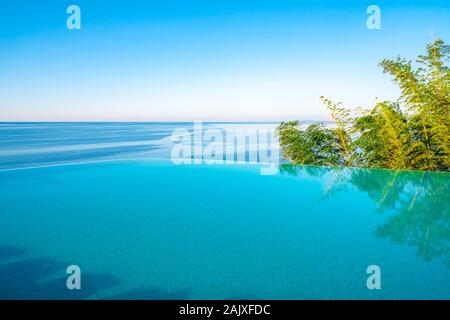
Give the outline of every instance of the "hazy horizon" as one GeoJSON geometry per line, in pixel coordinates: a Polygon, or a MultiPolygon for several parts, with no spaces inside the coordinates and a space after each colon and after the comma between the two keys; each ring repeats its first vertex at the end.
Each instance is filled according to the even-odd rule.
{"type": "Polygon", "coordinates": [[[6,121],[0,120],[0,124],[5,123],[191,123],[195,122],[212,123],[278,123],[284,121],[294,121],[296,120],[304,122],[325,122],[330,123],[335,121],[328,119],[307,119],[293,118],[271,119],[244,118],[238,119],[226,119],[228,118],[220,119],[160,119],[136,120],[117,119],[107,120],[78,120],[74,119],[70,120],[38,120],[34,121],[20,120],[16,121],[14,120],[10,120],[6,121]]]}

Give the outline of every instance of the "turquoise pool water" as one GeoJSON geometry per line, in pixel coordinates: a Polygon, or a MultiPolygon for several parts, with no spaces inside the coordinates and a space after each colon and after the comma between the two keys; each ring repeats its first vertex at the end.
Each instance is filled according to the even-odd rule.
{"type": "Polygon", "coordinates": [[[176,125],[172,124],[1,124],[0,129],[0,290],[0,299],[355,299],[450,298],[450,235],[449,174],[295,166],[283,165],[277,175],[262,176],[259,165],[174,165],[168,160],[148,159],[167,156],[170,146],[166,138],[176,125]],[[82,270],[81,291],[71,291],[66,288],[66,267],[77,264],[82,270]],[[367,290],[368,265],[378,265],[381,269],[381,290],[367,290]]]}
{"type": "Polygon", "coordinates": [[[448,174],[397,172],[379,170],[338,170],[326,168],[284,166],[277,176],[260,176],[258,165],[229,165],[223,166],[189,165],[174,166],[168,161],[137,160],[61,166],[0,172],[0,298],[78,298],[101,299],[133,298],[156,299],[248,299],[373,298],[450,298],[448,174]],[[73,264],[79,265],[82,271],[82,291],[67,291],[65,267],[73,264]],[[366,267],[373,264],[381,266],[383,289],[370,291],[366,286],[366,267]]]}

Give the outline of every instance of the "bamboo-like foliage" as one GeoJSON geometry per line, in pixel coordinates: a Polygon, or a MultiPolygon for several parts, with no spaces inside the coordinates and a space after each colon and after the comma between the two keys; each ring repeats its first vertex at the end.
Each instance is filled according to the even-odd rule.
{"type": "Polygon", "coordinates": [[[401,88],[401,95],[396,102],[385,101],[377,103],[372,109],[358,112],[353,118],[349,110],[323,97],[321,99],[327,107],[335,124],[333,128],[327,127],[323,123],[311,125],[304,130],[298,122],[284,122],[278,127],[281,149],[285,158],[299,164],[356,166],[365,167],[376,167],[392,169],[446,171],[450,170],[450,117],[449,113],[450,97],[450,69],[448,65],[450,58],[450,46],[444,44],[443,40],[438,39],[427,46],[427,54],[418,56],[416,69],[411,62],[399,57],[392,59],[385,59],[380,64],[384,72],[391,75],[394,82],[401,88]]]}
{"type": "Polygon", "coordinates": [[[405,149],[408,144],[408,137],[406,125],[406,119],[397,103],[382,102],[377,104],[373,109],[356,118],[353,124],[353,130],[356,134],[353,144],[354,155],[352,164],[364,167],[377,167],[395,169],[404,169],[409,168],[405,162],[405,149]]]}
{"type": "Polygon", "coordinates": [[[313,124],[309,126],[304,130],[297,129],[301,126],[298,121],[283,122],[278,128],[278,131],[281,149],[284,158],[289,159],[293,162],[299,164],[311,164],[335,166],[343,164],[341,158],[341,148],[339,139],[334,130],[328,129],[322,124],[313,124]]]}
{"type": "Polygon", "coordinates": [[[400,100],[410,114],[408,118],[408,127],[410,135],[410,139],[407,150],[406,160],[411,168],[422,170],[449,170],[450,127],[449,109],[450,101],[450,69],[446,64],[450,58],[450,46],[444,44],[443,40],[437,40],[427,46],[427,54],[419,56],[417,62],[420,66],[414,71],[411,62],[400,58],[382,61],[380,65],[386,73],[390,74],[394,77],[394,81],[400,86],[401,92],[400,100]]]}
{"type": "Polygon", "coordinates": [[[321,99],[327,107],[331,114],[331,116],[336,125],[334,132],[338,139],[339,143],[339,147],[342,158],[343,164],[347,166],[351,164],[351,160],[352,154],[350,146],[349,126],[350,124],[350,112],[348,109],[341,107],[340,103],[336,104],[322,96],[321,95],[321,99]]]}

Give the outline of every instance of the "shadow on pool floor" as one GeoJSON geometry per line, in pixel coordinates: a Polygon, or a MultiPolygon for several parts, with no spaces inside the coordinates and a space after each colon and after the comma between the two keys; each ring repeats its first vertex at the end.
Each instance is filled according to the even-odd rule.
{"type": "MultiPolygon", "coordinates": [[[[38,258],[26,258],[26,250],[20,247],[5,245],[7,246],[0,246],[0,300],[70,300],[91,299],[101,291],[118,285],[121,282],[115,277],[107,274],[95,273],[82,273],[82,290],[68,290],[66,286],[67,275],[64,270],[69,264],[56,261],[52,259],[40,257],[38,258]],[[44,280],[57,273],[63,276],[50,280],[44,280]]],[[[162,290],[154,288],[140,288],[105,298],[109,300],[144,299],[154,300],[189,299],[189,290],[183,290],[175,292],[166,292],[162,290]]]]}

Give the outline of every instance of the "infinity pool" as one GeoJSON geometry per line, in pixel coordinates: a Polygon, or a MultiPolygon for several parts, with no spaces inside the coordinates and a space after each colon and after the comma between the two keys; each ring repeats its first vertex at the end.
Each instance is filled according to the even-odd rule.
{"type": "Polygon", "coordinates": [[[449,174],[325,168],[318,167],[282,166],[278,175],[262,176],[258,165],[173,165],[169,160],[133,160],[0,171],[0,299],[318,299],[349,299],[450,298],[450,235],[449,174]],[[67,290],[66,285],[66,267],[77,264],[82,270],[81,290],[67,290]],[[366,285],[368,265],[378,265],[381,269],[381,290],[369,290],[366,285]]]}

